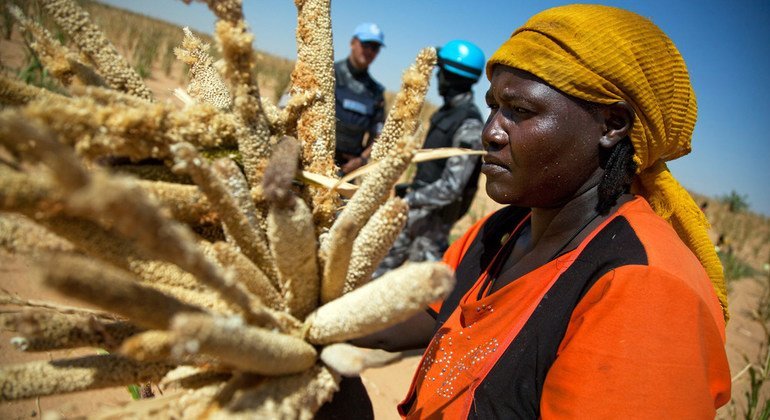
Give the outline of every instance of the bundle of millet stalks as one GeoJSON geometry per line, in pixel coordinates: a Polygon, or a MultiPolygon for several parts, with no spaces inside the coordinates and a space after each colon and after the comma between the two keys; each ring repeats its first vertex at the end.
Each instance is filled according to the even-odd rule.
{"type": "Polygon", "coordinates": [[[239,0],[205,1],[217,18],[216,37],[225,65],[215,66],[206,46],[188,30],[176,55],[190,67],[190,85],[177,91],[185,106],[155,102],[150,91],[84,11],[71,0],[39,0],[40,6],[67,34],[72,44],[65,46],[17,7],[11,9],[20,27],[34,38],[31,47],[64,89],[53,93],[0,75],[0,247],[33,263],[43,285],[102,310],[35,303],[8,295],[0,296],[0,327],[14,331],[13,343],[20,351],[35,352],[90,347],[105,349],[107,354],[50,360],[0,367],[0,402],[131,384],[162,384],[167,390],[162,397],[140,400],[102,414],[106,416],[239,416],[279,418],[308,418],[337,391],[341,375],[354,375],[389,358],[376,351],[357,348],[345,343],[401,322],[447,294],[455,282],[449,269],[438,263],[409,264],[370,282],[373,272],[406,222],[408,206],[391,191],[421,145],[418,118],[436,56],[432,47],[419,51],[415,63],[404,72],[402,86],[372,154],[373,166],[343,200],[333,159],[335,123],[330,0],[298,0],[297,61],[291,78],[291,101],[281,110],[258,93],[255,53],[239,0]],[[141,180],[118,169],[143,168],[141,180]]]}

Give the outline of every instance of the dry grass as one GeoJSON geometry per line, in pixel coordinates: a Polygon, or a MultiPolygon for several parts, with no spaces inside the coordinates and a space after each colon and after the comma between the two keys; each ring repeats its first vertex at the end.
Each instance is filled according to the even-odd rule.
{"type": "MultiPolygon", "coordinates": [[[[104,30],[105,35],[115,44],[119,51],[137,70],[145,78],[162,78],[175,81],[179,85],[183,85],[188,77],[186,69],[175,60],[173,49],[182,43],[183,35],[177,26],[164,21],[90,0],[77,0],[79,4],[91,15],[93,21],[104,30]],[[121,22],[121,25],[110,24],[110,22],[121,22]]],[[[258,81],[263,95],[276,102],[287,89],[290,81],[290,76],[295,64],[293,60],[258,51],[257,56],[258,81]]],[[[31,12],[30,16],[40,21],[47,27],[57,27],[50,19],[34,7],[33,3],[20,0],[8,0],[31,12]]],[[[0,33],[6,39],[10,39],[13,26],[13,18],[3,9],[0,16],[0,33]]],[[[421,113],[421,124],[427,127],[430,116],[438,107],[427,102],[421,113]]],[[[203,42],[214,45],[215,39],[209,34],[193,31],[203,42]]],[[[386,109],[390,109],[396,93],[388,90],[385,95],[386,109]]],[[[7,70],[18,71],[23,63],[2,63],[7,66],[7,70]]],[[[216,60],[221,58],[218,51],[212,48],[211,55],[216,60]]],[[[55,34],[64,40],[66,36],[59,30],[55,34]]]]}
{"type": "Polygon", "coordinates": [[[707,203],[705,212],[712,227],[710,234],[712,241],[718,243],[721,235],[725,244],[723,248],[729,247],[732,254],[748,265],[757,272],[766,271],[765,265],[770,262],[770,217],[748,211],[731,212],[729,205],[719,198],[708,197],[697,194],[693,196],[699,204],[707,203]]]}
{"type": "MultiPolygon", "coordinates": [[[[90,14],[94,23],[102,28],[107,38],[115,44],[118,50],[145,79],[156,79],[164,83],[172,79],[178,85],[183,85],[187,78],[187,69],[175,59],[173,49],[182,44],[183,34],[179,27],[164,21],[89,0],[78,0],[77,3],[90,14]],[[112,24],[121,21],[120,25],[112,24]]],[[[264,96],[276,102],[288,85],[294,61],[258,51],[257,58],[258,79],[264,96]]],[[[67,37],[51,19],[39,10],[34,3],[17,0],[10,0],[7,2],[17,4],[31,17],[49,28],[54,28],[52,32],[61,40],[67,42],[67,37]]],[[[15,25],[11,16],[3,6],[0,17],[0,32],[5,40],[10,40],[15,25]]],[[[17,73],[28,63],[28,59],[22,60],[2,61],[5,71],[17,73]]],[[[193,31],[203,42],[215,45],[215,39],[209,34],[193,31]]],[[[219,52],[212,48],[211,53],[215,60],[222,58],[219,52]]],[[[170,97],[166,92],[160,92],[159,98],[170,97]]],[[[18,33],[15,41],[20,42],[18,33]]]]}

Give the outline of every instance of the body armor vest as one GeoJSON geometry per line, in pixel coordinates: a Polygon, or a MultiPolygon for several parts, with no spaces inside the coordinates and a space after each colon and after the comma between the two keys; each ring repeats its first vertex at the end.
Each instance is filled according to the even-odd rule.
{"type": "MultiPolygon", "coordinates": [[[[453,107],[443,107],[432,116],[430,122],[430,128],[423,147],[427,149],[446,147],[452,147],[453,137],[464,121],[468,119],[474,119],[482,121],[480,113],[470,100],[453,107]]],[[[480,158],[475,164],[474,170],[463,191],[461,201],[453,203],[442,210],[441,218],[448,223],[453,223],[461,217],[469,208],[477,189],[481,166],[480,158]]],[[[413,182],[414,188],[420,188],[439,179],[447,163],[447,158],[419,163],[413,182]]],[[[472,147],[468,144],[460,144],[459,147],[472,147]]]]}
{"type": "Polygon", "coordinates": [[[336,129],[336,151],[358,155],[364,150],[363,139],[365,134],[374,130],[379,107],[383,102],[383,93],[384,89],[367,74],[363,77],[355,78],[347,67],[347,60],[335,63],[335,95],[336,129]]]}

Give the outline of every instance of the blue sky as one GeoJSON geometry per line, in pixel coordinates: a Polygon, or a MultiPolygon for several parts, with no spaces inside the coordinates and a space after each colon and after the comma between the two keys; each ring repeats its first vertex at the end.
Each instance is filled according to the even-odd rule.
{"type": "MultiPolygon", "coordinates": [[[[698,100],[699,114],[693,138],[693,153],[668,164],[674,174],[687,189],[715,197],[734,190],[747,197],[752,210],[770,215],[770,136],[762,120],[770,115],[770,0],[653,0],[639,1],[607,0],[599,3],[626,8],[649,18],[664,30],[679,48],[687,63],[698,100]]],[[[357,24],[366,21],[377,22],[384,31],[386,46],[370,69],[372,75],[390,90],[398,90],[401,75],[421,47],[441,45],[452,39],[466,39],[479,45],[488,57],[519,26],[531,15],[550,7],[571,2],[550,0],[487,1],[425,0],[332,0],[332,13],[335,59],[347,56],[351,33],[357,24]]],[[[295,37],[296,11],[292,0],[244,0],[246,18],[256,37],[256,48],[291,59],[296,57],[295,37]]],[[[215,18],[202,3],[188,5],[172,0],[102,0],[108,3],[212,34],[215,18]]],[[[489,84],[483,79],[475,87],[477,102],[485,113],[482,97],[489,84]]],[[[441,102],[433,85],[427,99],[437,104],[441,102]]]]}

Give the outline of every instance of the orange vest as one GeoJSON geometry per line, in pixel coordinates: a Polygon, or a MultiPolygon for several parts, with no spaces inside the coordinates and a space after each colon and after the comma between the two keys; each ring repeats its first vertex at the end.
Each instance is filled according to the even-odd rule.
{"type": "MultiPolygon", "coordinates": [[[[527,416],[583,418],[714,418],[715,410],[730,399],[730,375],[724,347],[724,322],[721,309],[705,271],[667,223],[654,214],[645,200],[640,197],[622,206],[612,217],[602,223],[576,248],[490,294],[479,293],[487,276],[487,266],[472,284],[453,310],[437,331],[416,372],[408,396],[398,409],[407,418],[450,418],[527,416]],[[597,255],[615,256],[630,251],[627,246],[611,249],[618,236],[632,236],[645,262],[615,266],[592,281],[568,313],[562,337],[556,337],[553,361],[530,357],[544,340],[530,338],[545,332],[526,328],[535,318],[548,320],[549,312],[537,311],[559,297],[566,281],[574,281],[582,266],[603,266],[597,255]],[[530,344],[521,346],[523,331],[529,335],[530,344]],[[540,368],[543,380],[533,379],[540,368]],[[524,358],[514,352],[527,351],[524,358]],[[519,376],[523,381],[508,381],[519,376]]],[[[445,262],[457,269],[488,218],[476,224],[446,252],[445,262]]]]}

